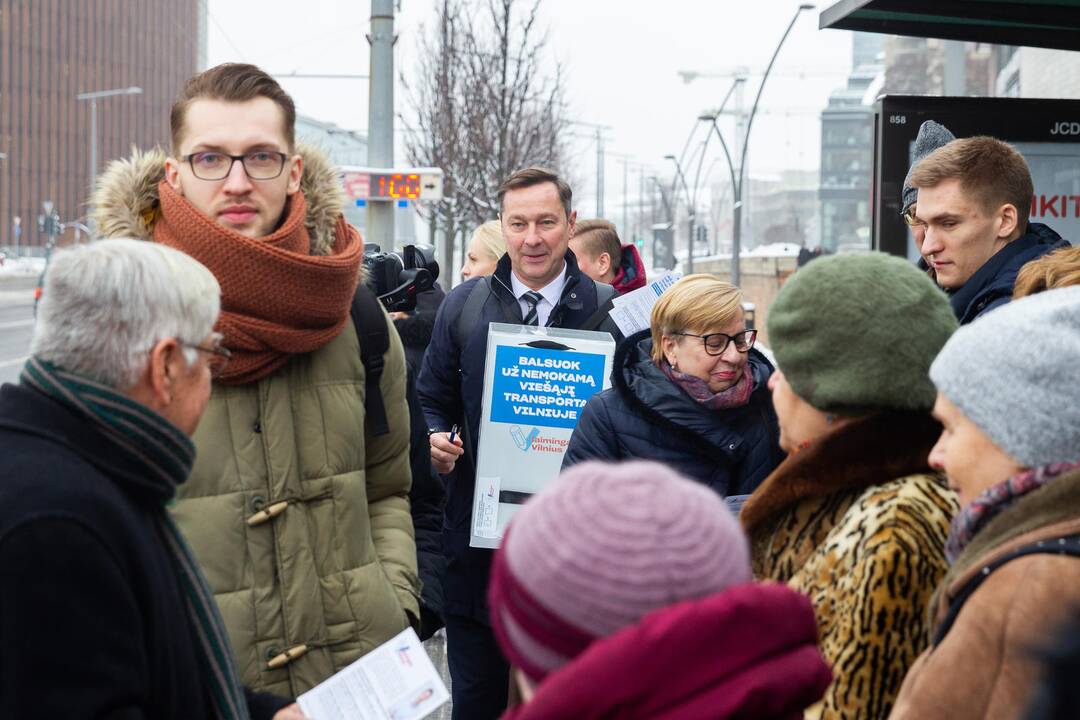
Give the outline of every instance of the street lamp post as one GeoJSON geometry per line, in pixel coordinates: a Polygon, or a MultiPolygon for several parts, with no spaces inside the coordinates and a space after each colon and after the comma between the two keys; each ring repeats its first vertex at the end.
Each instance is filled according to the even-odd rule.
{"type": "MultiPolygon", "coordinates": [[[[672,161],[676,169],[676,183],[681,181],[686,196],[689,215],[688,222],[688,236],[687,274],[693,273],[693,264],[694,250],[693,246],[694,240],[693,236],[694,232],[696,209],[695,205],[696,193],[692,195],[688,185],[679,159],[672,155],[666,155],[664,159],[672,161]]],[[[675,194],[673,191],[673,198],[675,194]]]]}
{"type": "MultiPolygon", "coordinates": [[[[92,197],[93,187],[97,169],[97,100],[103,98],[122,95],[137,95],[143,92],[142,88],[137,86],[81,93],[74,96],[77,101],[89,101],[91,112],[91,136],[89,170],[88,180],[90,196],[92,197]]],[[[93,209],[88,204],[88,218],[93,209]]]]}
{"type": "Polygon", "coordinates": [[[733,284],[739,285],[741,278],[740,263],[742,206],[743,188],[746,176],[745,164],[748,145],[753,122],[763,90],[770,72],[781,49],[795,23],[802,12],[815,9],[813,4],[800,4],[775,49],[764,73],[748,118],[742,144],[739,166],[738,185],[735,190],[733,213],[733,259],[732,272],[733,284]]]}
{"type": "MultiPolygon", "coordinates": [[[[721,142],[729,163],[729,167],[733,169],[733,221],[732,244],[732,283],[737,286],[741,283],[741,269],[740,265],[743,192],[746,174],[745,165],[752,125],[764,87],[775,62],[784,43],[802,12],[814,9],[814,4],[800,4],[776,47],[765,70],[747,120],[745,130],[742,136],[741,148],[735,148],[740,156],[736,179],[728,149],[716,124],[719,112],[712,116],[701,116],[698,120],[711,119],[712,127],[721,142]]],[[[682,73],[686,82],[692,80],[697,74],[682,73]]],[[[737,77],[732,90],[745,78],[737,77]]],[[[730,89],[724,103],[731,94],[730,89]]]]}
{"type": "MultiPolygon", "coordinates": [[[[700,153],[698,157],[698,164],[692,193],[682,170],[682,162],[685,158],[698,126],[703,121],[711,121],[714,129],[717,118],[723,111],[733,93],[745,81],[745,77],[738,76],[720,106],[714,113],[700,115],[693,127],[679,159],[672,155],[664,156],[675,163],[677,172],[676,178],[673,183],[672,194],[675,195],[678,181],[681,179],[687,198],[690,215],[689,230],[690,234],[687,259],[688,272],[693,272],[694,247],[694,234],[697,204],[696,200],[703,166],[709,142],[712,136],[711,132],[707,132],[705,139],[701,144],[700,153]]],[[[716,130],[729,165],[729,169],[733,167],[731,157],[723,137],[716,128],[716,130]]],[[[693,163],[693,154],[688,162],[693,163]]],[[[732,169],[732,181],[734,184],[734,175],[732,169]]]]}

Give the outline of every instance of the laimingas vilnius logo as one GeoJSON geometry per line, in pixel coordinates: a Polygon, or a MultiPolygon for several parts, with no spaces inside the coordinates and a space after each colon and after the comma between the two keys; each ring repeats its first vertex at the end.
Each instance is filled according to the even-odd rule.
{"type": "Polygon", "coordinates": [[[524,452],[528,452],[532,445],[533,441],[540,433],[539,429],[534,427],[526,435],[523,431],[520,426],[514,425],[509,430],[512,437],[517,447],[524,452]]]}

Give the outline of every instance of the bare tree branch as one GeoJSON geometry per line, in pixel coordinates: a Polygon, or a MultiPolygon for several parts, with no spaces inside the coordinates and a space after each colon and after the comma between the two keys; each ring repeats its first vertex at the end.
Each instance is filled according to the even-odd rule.
{"type": "Polygon", "coordinates": [[[444,199],[426,214],[429,222],[438,222],[450,239],[442,260],[448,274],[452,266],[453,238],[461,231],[469,230],[498,215],[497,188],[510,173],[525,166],[543,165],[560,172],[570,152],[562,69],[557,63],[546,63],[546,32],[539,28],[539,0],[442,0],[431,25],[421,29],[419,44],[419,67],[410,80],[403,76],[412,121],[406,124],[406,147],[410,162],[444,169],[444,199]]]}

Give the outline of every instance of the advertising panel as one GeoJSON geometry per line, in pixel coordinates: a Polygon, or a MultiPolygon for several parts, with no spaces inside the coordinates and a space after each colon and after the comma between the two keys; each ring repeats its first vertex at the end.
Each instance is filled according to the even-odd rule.
{"type": "Polygon", "coordinates": [[[910,165],[915,139],[922,122],[931,119],[943,124],[958,137],[989,135],[1013,144],[1029,163],[1034,183],[1031,220],[1046,223],[1071,243],[1080,240],[1080,100],[906,96],[886,96],[879,100],[876,112],[873,237],[875,248],[914,260],[919,257],[907,227],[900,216],[902,185],[910,165]]]}

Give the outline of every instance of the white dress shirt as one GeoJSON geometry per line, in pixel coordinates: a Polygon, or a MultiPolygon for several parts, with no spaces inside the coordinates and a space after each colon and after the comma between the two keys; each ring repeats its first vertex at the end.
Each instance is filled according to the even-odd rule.
{"type": "MultiPolygon", "coordinates": [[[[541,327],[546,326],[551,312],[558,303],[565,283],[567,269],[564,262],[564,268],[552,282],[537,291],[543,298],[537,305],[537,324],[541,327]]],[[[520,305],[523,318],[527,317],[531,305],[522,297],[532,289],[519,280],[516,274],[512,270],[511,275],[512,290],[520,305]]]]}

